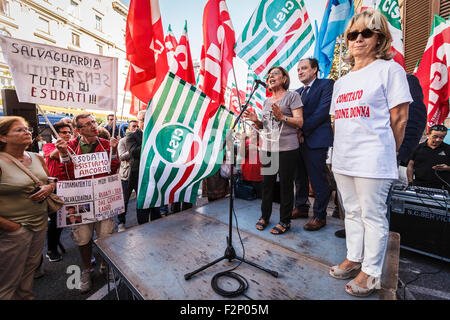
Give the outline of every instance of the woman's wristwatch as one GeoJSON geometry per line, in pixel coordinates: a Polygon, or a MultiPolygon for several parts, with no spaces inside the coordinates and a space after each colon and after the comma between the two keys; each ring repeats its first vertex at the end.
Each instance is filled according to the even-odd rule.
{"type": "Polygon", "coordinates": [[[287,115],[286,117],[285,115],[284,122],[285,123],[287,123],[288,119],[287,115]]]}
{"type": "Polygon", "coordinates": [[[47,178],[47,182],[48,184],[52,183],[56,183],[58,180],[57,178],[53,177],[49,177],[47,178]]]}

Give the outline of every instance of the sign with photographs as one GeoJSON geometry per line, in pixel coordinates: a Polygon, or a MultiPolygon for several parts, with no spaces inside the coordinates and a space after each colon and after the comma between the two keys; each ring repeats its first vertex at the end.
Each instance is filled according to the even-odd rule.
{"type": "Polygon", "coordinates": [[[100,178],[80,180],[61,181],[57,183],[57,195],[64,199],[65,204],[57,213],[57,227],[64,227],[90,223],[110,218],[124,212],[125,210],[121,180],[118,174],[100,178]]]}

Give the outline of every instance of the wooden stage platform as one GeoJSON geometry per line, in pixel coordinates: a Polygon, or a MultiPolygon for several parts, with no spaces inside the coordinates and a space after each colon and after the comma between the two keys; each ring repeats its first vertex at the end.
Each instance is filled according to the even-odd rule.
{"type": "MultiPolygon", "coordinates": [[[[231,262],[224,260],[201,272],[186,281],[184,275],[224,255],[227,243],[229,212],[229,199],[226,198],[142,225],[133,227],[104,239],[95,241],[100,253],[119,275],[136,297],[144,299],[212,300],[224,298],[214,292],[211,286],[211,279],[215,274],[229,269],[239,263],[238,259],[231,262]]],[[[339,263],[345,258],[346,252],[345,239],[335,238],[334,233],[343,227],[343,221],[327,216],[327,226],[318,231],[308,232],[303,229],[306,219],[292,220],[291,230],[284,235],[271,235],[270,230],[279,220],[279,206],[274,203],[271,224],[263,231],[256,230],[255,225],[260,215],[260,200],[248,201],[236,199],[234,205],[241,237],[245,248],[245,259],[280,273],[278,278],[247,264],[243,263],[234,271],[246,278],[249,284],[246,296],[258,300],[281,300],[290,299],[337,300],[358,299],[347,294],[343,288],[348,280],[337,280],[329,276],[329,268],[339,263]]],[[[395,300],[397,287],[400,240],[398,234],[391,232],[384,267],[382,282],[382,289],[365,299],[373,300],[382,299],[395,300]]],[[[242,257],[243,251],[236,228],[236,222],[233,217],[233,245],[237,255],[242,257]]],[[[230,289],[237,284],[232,280],[223,279],[221,286],[230,289]]],[[[241,296],[235,299],[248,299],[241,296]]]]}

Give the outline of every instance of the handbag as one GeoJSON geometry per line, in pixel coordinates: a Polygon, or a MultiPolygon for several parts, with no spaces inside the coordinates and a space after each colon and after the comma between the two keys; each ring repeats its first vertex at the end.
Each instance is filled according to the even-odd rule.
{"type": "MultiPolygon", "coordinates": [[[[58,196],[54,193],[51,193],[45,200],[47,201],[48,207],[48,213],[53,213],[59,210],[64,204],[64,200],[63,200],[58,196]]],[[[6,157],[12,161],[22,170],[39,186],[44,185],[33,173],[15,158],[8,154],[9,153],[1,152],[0,154],[6,157]]]]}
{"type": "Polygon", "coordinates": [[[238,198],[246,200],[251,201],[256,199],[256,192],[253,186],[246,184],[242,181],[240,177],[238,177],[235,182],[235,187],[234,189],[235,197],[238,198]]]}

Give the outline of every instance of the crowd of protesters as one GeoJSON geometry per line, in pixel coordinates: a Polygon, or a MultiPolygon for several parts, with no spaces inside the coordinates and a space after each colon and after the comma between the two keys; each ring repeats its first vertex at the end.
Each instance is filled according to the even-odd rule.
{"type": "MultiPolygon", "coordinates": [[[[367,296],[379,288],[389,229],[387,200],[398,175],[399,166],[408,167],[408,182],[439,188],[449,184],[450,154],[448,145],[443,143],[447,130],[444,126],[433,126],[428,133],[428,141],[418,145],[425,128],[426,111],[417,82],[392,60],[390,48],[392,40],[385,17],[376,11],[368,10],[353,16],[346,29],[344,37],[348,51],[346,61],[352,65],[351,71],[337,81],[318,78],[319,67],[317,60],[310,58],[301,60],[298,65],[298,76],[304,87],[290,92],[290,76],[282,66],[272,66],[267,75],[268,90],[273,94],[264,103],[261,117],[253,109],[243,115],[254,124],[242,136],[240,148],[242,159],[238,172],[243,183],[253,188],[256,198],[261,198],[261,215],[256,224],[257,230],[262,231],[269,225],[274,201],[281,203],[278,223],[269,231],[276,236],[290,231],[292,219],[310,218],[303,228],[308,231],[316,231],[326,226],[327,208],[333,190],[337,190],[335,203],[345,215],[346,259],[339,264],[330,268],[329,275],[337,279],[353,279],[345,285],[346,292],[355,296],[367,296]],[[311,191],[315,198],[311,216],[309,198],[311,191]],[[433,171],[442,171],[443,179],[434,179],[433,171]],[[327,166],[327,159],[331,165],[332,175],[327,166]]],[[[83,224],[75,212],[67,215],[71,236],[79,250],[82,266],[80,291],[84,293],[92,290],[92,243],[95,232],[98,239],[126,230],[128,206],[132,193],[137,191],[145,112],[141,111],[125,128],[117,123],[114,114],[108,115],[106,126],[99,126],[92,114],[82,113],[54,124],[54,141],[43,146],[44,157],[26,150],[33,140],[27,122],[22,117],[0,117],[0,295],[0,299],[32,299],[33,275],[42,262],[44,243],[47,235],[47,258],[51,263],[63,260],[58,248],[64,251],[60,238],[62,229],[57,227],[56,213],[49,213],[45,200],[56,188],[56,181],[87,179],[119,174],[123,191],[125,211],[116,217],[83,224]],[[110,166],[109,172],[91,176],[75,177],[72,155],[106,152],[110,166]],[[41,181],[39,188],[21,168],[22,164],[41,181]]],[[[203,181],[203,194],[210,202],[229,195],[228,177],[219,172],[203,181]]],[[[192,208],[191,203],[174,203],[169,207],[136,209],[137,221],[141,224],[161,218],[161,213],[175,212],[192,208]]],[[[106,263],[102,260],[99,272],[106,275],[106,263]]],[[[75,208],[67,206],[68,213],[75,208]]]]}

